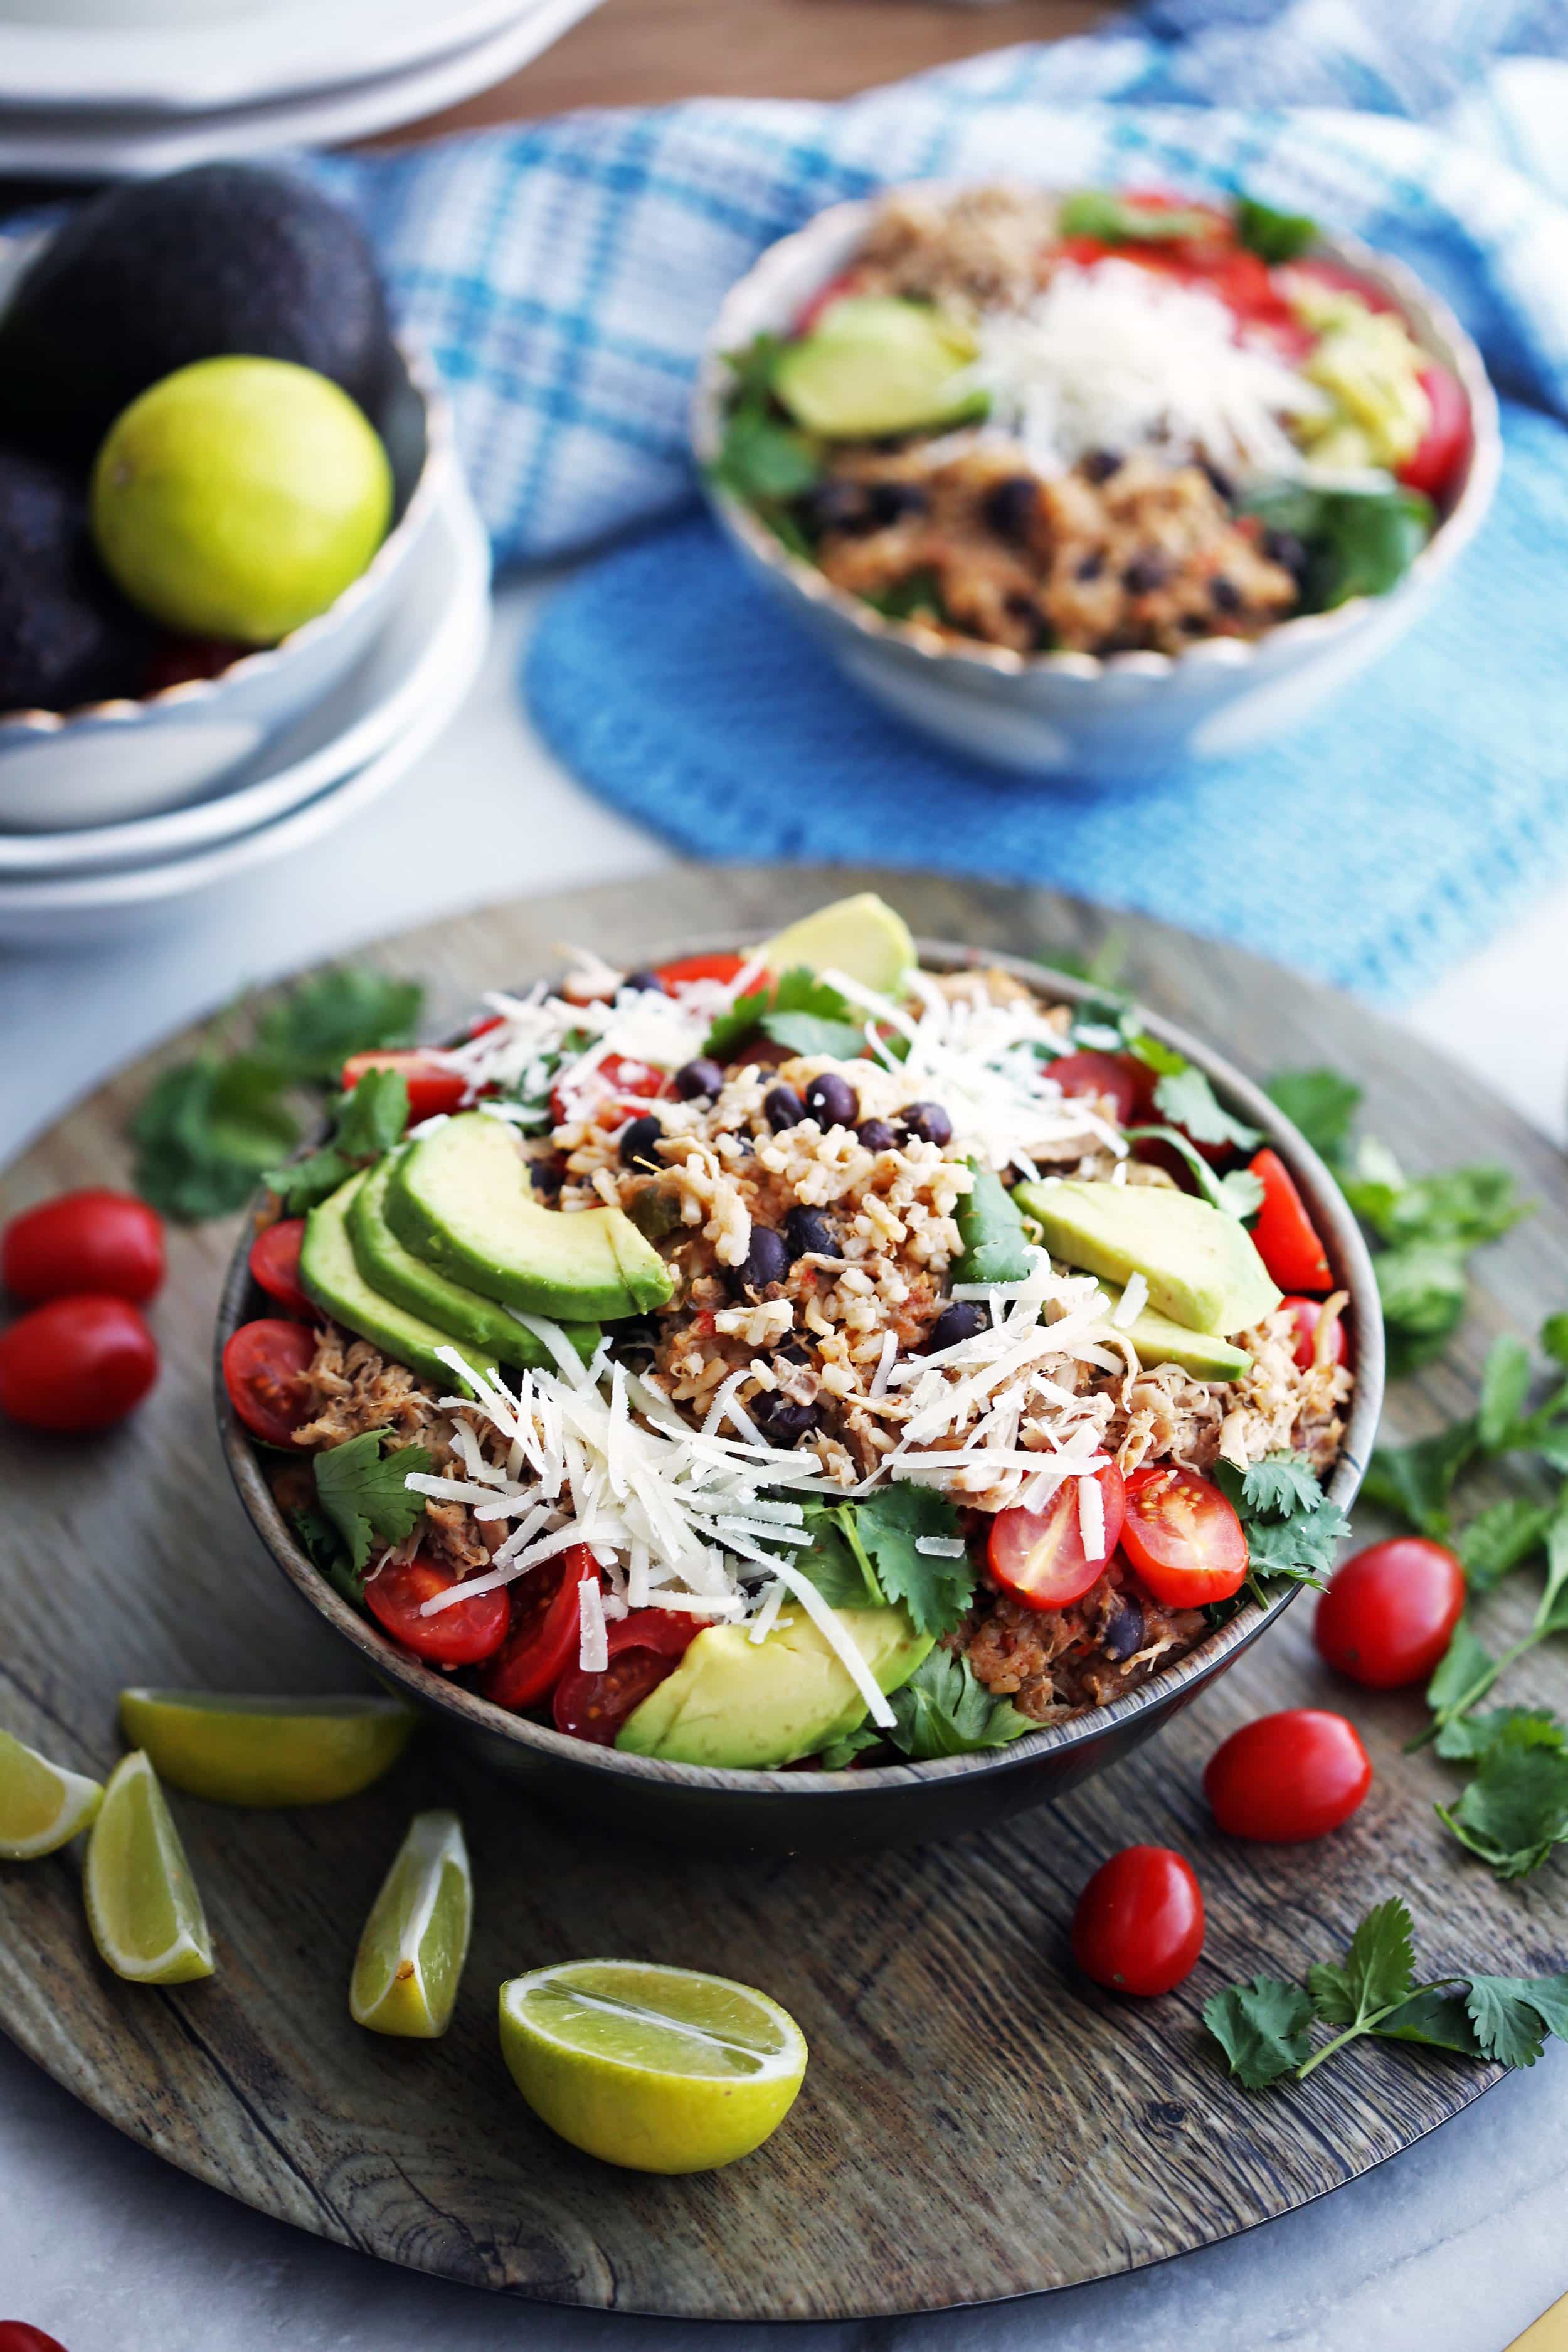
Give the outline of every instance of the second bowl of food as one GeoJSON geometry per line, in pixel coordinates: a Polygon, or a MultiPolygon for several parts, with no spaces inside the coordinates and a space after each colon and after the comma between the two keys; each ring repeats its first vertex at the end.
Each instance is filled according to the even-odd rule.
{"type": "Polygon", "coordinates": [[[1117,781],[1250,748],[1293,724],[1405,632],[1486,513],[1500,463],[1496,404],[1479,352],[1450,313],[1404,265],[1259,204],[931,183],[837,206],[768,250],[727,299],[710,338],[694,404],[694,442],[718,518],[748,566],[864,688],[904,719],[976,758],[1036,772],[1117,781]]]}

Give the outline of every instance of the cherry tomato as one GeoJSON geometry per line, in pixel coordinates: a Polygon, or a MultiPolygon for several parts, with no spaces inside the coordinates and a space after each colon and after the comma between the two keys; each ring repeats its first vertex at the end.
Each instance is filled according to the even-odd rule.
{"type": "Polygon", "coordinates": [[[728,985],[743,968],[747,959],[736,954],[716,952],[705,955],[698,954],[676,960],[657,968],[657,975],[668,990],[703,982],[714,982],[728,985]]]}
{"type": "Polygon", "coordinates": [[[76,1433],[100,1430],[122,1419],[141,1402],[156,1381],[160,1362],[158,1348],[138,1307],[120,1297],[89,1294],[54,1299],[28,1312],[0,1334],[0,1412],[33,1429],[76,1433]]]}
{"type": "Polygon", "coordinates": [[[367,1052],[351,1057],[343,1066],[341,1082],[344,1091],[352,1090],[365,1073],[371,1069],[401,1071],[408,1084],[410,1124],[444,1113],[450,1114],[461,1108],[468,1087],[464,1074],[448,1066],[437,1055],[419,1048],[367,1052]]]}
{"type": "Polygon", "coordinates": [[[1384,1689],[1425,1683],[1447,1650],[1468,1596],[1464,1572],[1454,1554],[1440,1544],[1420,1537],[1400,1537],[1373,1544],[1346,1559],[1334,1570],[1318,1605],[1313,1633],[1318,1650],[1327,1663],[1365,1687],[1384,1689]]]}
{"type": "Polygon", "coordinates": [[[1121,1530],[1124,1509],[1123,1481],[1114,1463],[1096,1475],[1103,1507],[1104,1530],[1101,1541],[1087,1551],[1082,1538],[1078,1479],[1065,1479],[1043,1513],[1015,1507],[1002,1511],[992,1520],[988,1556],[992,1574],[1001,1588],[1034,1610],[1059,1609],[1082,1597],[1098,1580],[1115,1549],[1121,1530]]]}
{"type": "MultiPolygon", "coordinates": [[[[669,1073],[641,1061],[612,1053],[603,1056],[575,1090],[581,1102],[612,1109],[625,1097],[657,1098],[669,1090],[669,1073]]],[[[553,1088],[550,1097],[552,1121],[559,1126],[576,1114],[559,1087],[553,1088]]]]}
{"type": "Polygon", "coordinates": [[[588,1547],[572,1546],[557,1559],[542,1561],[510,1588],[510,1613],[509,1632],[480,1678],[480,1693],[495,1704],[514,1711],[537,1703],[549,1694],[578,1650],[580,1617],[579,1586],[586,1577],[601,1582],[599,1570],[588,1547]]]}
{"type": "Polygon", "coordinates": [[[57,2339],[29,2324],[16,2321],[0,2321],[0,2352],[65,2352],[57,2339]]]}
{"type": "Polygon", "coordinates": [[[1153,1597],[1173,1607],[1196,1608],[1231,1597],[1245,1580],[1249,1562],[1246,1536],[1235,1509],[1219,1488],[1195,1472],[1166,1464],[1139,1468],[1125,1479],[1125,1516],[1121,1534],[1121,1546],[1153,1597]]]}
{"type": "Polygon", "coordinates": [[[60,1195],[13,1218],[0,1235],[0,1283],[17,1298],[35,1303],[83,1292],[115,1296],[140,1305],[153,1298],[163,1283],[165,1268],[163,1222],[154,1210],[132,1195],[91,1187],[60,1195]]]}
{"type": "Polygon", "coordinates": [[[442,1666],[473,1665],[494,1655],[505,1640],[510,1618],[510,1601],[504,1588],[491,1589],[426,1617],[422,1604],[451,1590],[459,1581],[450,1570],[420,1554],[407,1561],[392,1561],[365,1581],[364,1597],[368,1609],[388,1633],[423,1660],[442,1666]]]}
{"type": "Polygon", "coordinates": [[[1420,379],[1431,413],[1424,436],[1411,457],[1395,469],[1399,479],[1409,487],[1438,499],[1452,488],[1471,445],[1471,421],[1468,400],[1458,380],[1448,371],[1433,363],[1421,371],[1420,379]]]}
{"type": "Polygon", "coordinates": [[[248,1261],[250,1275],[262,1289],[298,1316],[308,1318],[316,1317],[320,1311],[300,1282],[298,1269],[305,1226],[304,1219],[289,1219],[277,1222],[258,1234],[252,1246],[248,1261]]]}
{"type": "Polygon", "coordinates": [[[1090,1878],[1079,1898],[1071,1930],[1072,1955],[1084,1974],[1106,1989],[1142,1998],[1169,1992],[1191,1973],[1202,1952],[1205,1937],[1205,1907],[1198,1881],[1188,1861],[1173,1851],[1152,1845],[1134,1845],[1114,1853],[1090,1878]]]}
{"type": "Polygon", "coordinates": [[[552,1706],[557,1729],[595,1744],[613,1745],[618,1731],[638,1705],[671,1674],[700,1628],[700,1621],[681,1613],[650,1609],[638,1611],[606,1627],[609,1665],[598,1673],[569,1668],[556,1685],[552,1706]]]}
{"type": "Polygon", "coordinates": [[[226,1344],[222,1360],[223,1380],[231,1405],[247,1430],[268,1444],[288,1448],[294,1431],[310,1421],[315,1405],[302,1376],[315,1356],[316,1336],[302,1322],[260,1318],[239,1327],[226,1344]]]}
{"type": "MultiPolygon", "coordinates": [[[[1316,1360],[1316,1335],[1324,1308],[1321,1300],[1289,1297],[1282,1302],[1293,1318],[1296,1332],[1293,1360],[1299,1369],[1310,1370],[1316,1360]]],[[[1328,1351],[1333,1363],[1343,1365],[1349,1360],[1349,1346],[1343,1313],[1333,1320],[1328,1351]]]]}
{"type": "Polygon", "coordinates": [[[1264,1843],[1297,1843],[1315,1839],[1342,1825],[1361,1806],[1372,1783],[1372,1766],[1357,1731],[1343,1716],[1325,1710],[1303,1708],[1279,1712],[1247,1723],[1224,1741],[1206,1766],[1203,1785],[1217,1827],[1230,1834],[1264,1843]]]}
{"type": "Polygon", "coordinates": [[[1268,1274],[1283,1291],[1318,1293],[1332,1288],[1333,1277],[1325,1252],[1292,1176],[1276,1150],[1265,1146],[1250,1162],[1250,1171],[1263,1183],[1264,1199],[1252,1227],[1252,1237],[1268,1274]]]}
{"type": "Polygon", "coordinates": [[[1125,1127],[1149,1111],[1155,1075],[1133,1055],[1084,1050],[1065,1055],[1049,1066],[1048,1074],[1064,1094],[1074,1098],[1100,1097],[1110,1100],[1117,1124],[1125,1127]]]}

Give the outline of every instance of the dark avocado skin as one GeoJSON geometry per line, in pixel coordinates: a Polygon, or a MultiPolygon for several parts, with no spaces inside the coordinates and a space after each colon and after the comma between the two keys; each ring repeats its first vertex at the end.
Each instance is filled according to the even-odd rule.
{"type": "Polygon", "coordinates": [[[142,391],[183,365],[216,355],[240,354],[297,362],[331,378],[376,421],[393,359],[386,311],[376,266],[359,226],[344,210],[292,173],[256,165],[220,162],[110,191],[76,212],[23,276],[0,327],[0,424],[20,438],[89,460],[112,421],[142,391]]]}
{"type": "Polygon", "coordinates": [[[84,485],[72,470],[29,454],[0,446],[0,712],[31,709],[62,710],[117,696],[136,697],[143,693],[154,639],[149,625],[121,598],[100,568],[90,544],[84,485]]]}

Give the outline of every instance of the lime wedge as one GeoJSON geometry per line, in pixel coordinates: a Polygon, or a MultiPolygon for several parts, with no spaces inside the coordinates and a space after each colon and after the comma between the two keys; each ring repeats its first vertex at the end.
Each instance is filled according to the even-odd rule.
{"type": "Polygon", "coordinates": [[[868,892],[829,904],[785,929],[759,950],[770,971],[778,974],[801,966],[816,972],[837,971],[863,986],[895,998],[901,994],[917,961],[913,940],[904,919],[876,894],[868,892]]]}
{"type": "Polygon", "coordinates": [[[0,1729],[0,1860],[26,1862],[57,1851],[93,1821],[103,1801],[103,1787],[96,1781],[57,1766],[0,1729]]]}
{"type": "Polygon", "coordinates": [[[162,1779],[205,1800],[242,1806],[285,1807],[337,1801],[358,1793],[387,1771],[401,1754],[418,1719],[414,1710],[391,1698],[379,1696],[261,1697],[132,1688],[121,1693],[120,1720],[128,1741],[145,1751],[162,1779]]]}
{"type": "Polygon", "coordinates": [[[458,1816],[445,1810],[416,1815],[373,1906],[359,1944],[351,1981],[350,2010],[355,2022],[379,2033],[413,2038],[438,2038],[449,2024],[468,1947],[472,1916],[472,1885],[468,1853],[458,1816]]]}
{"type": "Polygon", "coordinates": [[[783,2007],[752,1988],[704,1972],[630,1961],[588,1959],[539,1969],[503,1984],[500,1999],[500,2038],[505,2061],[523,2097],[543,2122],[569,2142],[613,2164],[646,2171],[679,2173],[715,2168],[749,2154],[772,2134],[789,2110],[802,2084],[808,2050],[799,2029],[783,2007]]]}
{"type": "Polygon", "coordinates": [[[212,1975],[215,1966],[210,1934],[195,1879],[153,1766],[145,1754],[135,1752],[124,1757],[109,1780],[88,1847],[83,1885],[90,1929],[102,1958],[118,1975],[135,1981],[170,1985],[212,1975]]]}

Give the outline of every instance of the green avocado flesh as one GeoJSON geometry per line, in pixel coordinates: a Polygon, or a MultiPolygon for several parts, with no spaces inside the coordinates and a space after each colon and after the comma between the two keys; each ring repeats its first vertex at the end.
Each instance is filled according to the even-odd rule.
{"type": "MultiPolygon", "coordinates": [[[[1129,1326],[1121,1327],[1121,1335],[1131,1342],[1143,1369],[1172,1362],[1200,1381],[1229,1381],[1241,1379],[1250,1368],[1251,1359],[1240,1349],[1225,1338],[1187,1328],[1147,1306],[1129,1326]]],[[[1121,1301],[1121,1289],[1103,1280],[1100,1286],[1108,1297],[1112,1313],[1121,1301]]]]}
{"type": "Polygon", "coordinates": [[[1169,1187],[1070,1180],[1021,1184],[1014,1192],[1015,1202],[1039,1226],[1051,1256],[1124,1286],[1135,1271],[1144,1275],[1152,1307],[1189,1331],[1223,1337],[1251,1327],[1279,1305],[1281,1294],[1269,1277],[1249,1234],[1236,1217],[1169,1187]]]}
{"type": "MultiPolygon", "coordinates": [[[[374,1291],[391,1303],[449,1332],[455,1340],[513,1366],[555,1370],[555,1360],[545,1344],[495,1301],[452,1280],[404,1247],[385,1220],[385,1196],[401,1153],[395,1151],[370,1171],[348,1207],[348,1229],[359,1274],[374,1291]]],[[[596,1324],[567,1325],[567,1335],[585,1360],[590,1360],[600,1335],[596,1324]]]]}
{"type": "MultiPolygon", "coordinates": [[[[350,1234],[350,1217],[366,1177],[361,1172],[309,1213],[300,1255],[300,1276],[306,1290],[339,1322],[432,1382],[449,1391],[458,1378],[436,1352],[441,1348],[463,1346],[454,1334],[384,1298],[367,1283],[359,1270],[350,1234]]],[[[494,1359],[470,1348],[464,1352],[476,1371],[493,1378],[494,1359]]]]}
{"type": "MultiPolygon", "coordinates": [[[[754,1644],[743,1626],[710,1626],[697,1635],[678,1667],[627,1718],[615,1743],[622,1750],[668,1760],[739,1769],[776,1767],[820,1751],[856,1728],[868,1714],[866,1702],[828,1642],[798,1604],[785,1601],[785,1612],[795,1621],[754,1644]]],[[[916,1634],[903,1607],[837,1611],[884,1693],[891,1693],[908,1680],[933,1647],[933,1637],[916,1634]]]]}
{"type": "Polygon", "coordinates": [[[831,304],[812,331],[784,347],[774,364],[771,386],[779,402],[808,430],[831,438],[856,439],[935,426],[985,414],[989,400],[963,380],[978,352],[966,327],[927,304],[888,296],[847,296],[831,304]]]}
{"type": "Polygon", "coordinates": [[[458,1115],[408,1148],[393,1171],[384,1196],[384,1216],[393,1234],[405,1249],[447,1277],[491,1299],[552,1318],[614,1320],[661,1306],[673,1295],[673,1281],[656,1250],[617,1208],[564,1212],[546,1208],[535,1199],[514,1137],[506,1123],[479,1112],[458,1115]]]}

